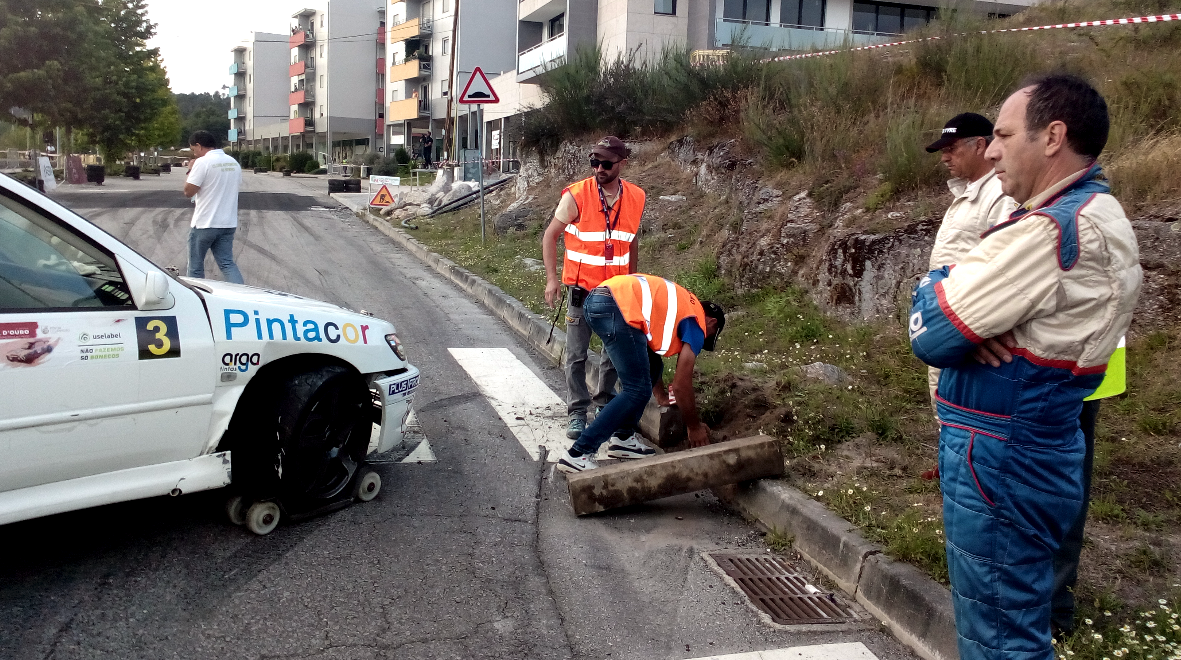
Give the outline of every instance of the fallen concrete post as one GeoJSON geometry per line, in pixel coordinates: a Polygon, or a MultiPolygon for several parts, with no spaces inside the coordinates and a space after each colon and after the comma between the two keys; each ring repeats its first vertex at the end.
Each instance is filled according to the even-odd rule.
{"type": "Polygon", "coordinates": [[[567,480],[573,508],[579,516],[665,497],[766,477],[781,476],[784,472],[784,463],[776,439],[761,435],[627,462],[569,475],[567,480]]]}

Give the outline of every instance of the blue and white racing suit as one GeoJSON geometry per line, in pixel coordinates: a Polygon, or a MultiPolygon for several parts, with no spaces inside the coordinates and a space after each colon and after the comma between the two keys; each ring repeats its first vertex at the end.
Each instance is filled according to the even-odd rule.
{"type": "Polygon", "coordinates": [[[942,368],[936,399],[941,428],[939,459],[948,559],[961,660],[1054,660],[1050,631],[1053,553],[1082,508],[1084,443],[1078,420],[1083,400],[1101,383],[1107,362],[1128,327],[1142,279],[1134,231],[1096,165],[1062,181],[983,234],[981,243],[958,264],[929,272],[914,290],[909,329],[913,352],[928,365],[942,368]],[[997,368],[977,363],[971,355],[979,342],[1012,330],[1017,343],[1012,361],[997,368]]]}

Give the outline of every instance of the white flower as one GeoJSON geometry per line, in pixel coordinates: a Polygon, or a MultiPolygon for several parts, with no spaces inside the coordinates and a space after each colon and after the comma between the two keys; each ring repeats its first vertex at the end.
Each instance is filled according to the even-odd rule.
{"type": "Polygon", "coordinates": [[[849,489],[847,492],[848,495],[853,495],[854,491],[853,489],[849,489]]]}
{"type": "Polygon", "coordinates": [[[1093,625],[1093,621],[1089,618],[1085,618],[1084,621],[1086,625],[1093,625]]]}
{"type": "Polygon", "coordinates": [[[823,490],[817,492],[817,497],[823,496],[824,492],[823,490]]]}
{"type": "Polygon", "coordinates": [[[867,505],[867,506],[864,507],[864,510],[868,512],[869,511],[871,510],[871,507],[867,505]]]}

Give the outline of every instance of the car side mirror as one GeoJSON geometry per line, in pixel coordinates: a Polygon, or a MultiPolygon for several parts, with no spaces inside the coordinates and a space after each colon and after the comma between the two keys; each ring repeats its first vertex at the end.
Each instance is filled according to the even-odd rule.
{"type": "Polygon", "coordinates": [[[144,304],[140,307],[146,310],[167,309],[172,306],[172,300],[169,291],[170,282],[168,276],[158,270],[151,270],[146,275],[144,291],[144,304]]]}

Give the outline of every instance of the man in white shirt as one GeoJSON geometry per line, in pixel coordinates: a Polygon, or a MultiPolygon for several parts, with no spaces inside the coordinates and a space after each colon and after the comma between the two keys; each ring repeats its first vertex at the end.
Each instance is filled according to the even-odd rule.
{"type": "Polygon", "coordinates": [[[241,179],[241,169],[238,162],[218,148],[216,138],[209,131],[197,131],[189,138],[190,147],[196,159],[191,166],[184,188],[184,194],[193,200],[195,206],[189,241],[189,260],[187,272],[188,277],[204,278],[204,261],[206,253],[211,250],[226,282],[243,284],[243,278],[233,258],[233,240],[238,222],[238,197],[241,179]]]}
{"type": "MultiPolygon", "coordinates": [[[[954,198],[944,217],[937,234],[930,258],[929,269],[934,270],[957,263],[981,241],[981,234],[1006,219],[1018,207],[1014,201],[1003,193],[991,161],[984,157],[992,137],[993,125],[987,118],[975,113],[963,113],[950,119],[942,130],[940,139],[925,148],[928,153],[939,152],[952,177],[947,184],[954,198]]],[[[933,408],[935,404],[940,369],[929,367],[929,386],[933,408]]]]}

